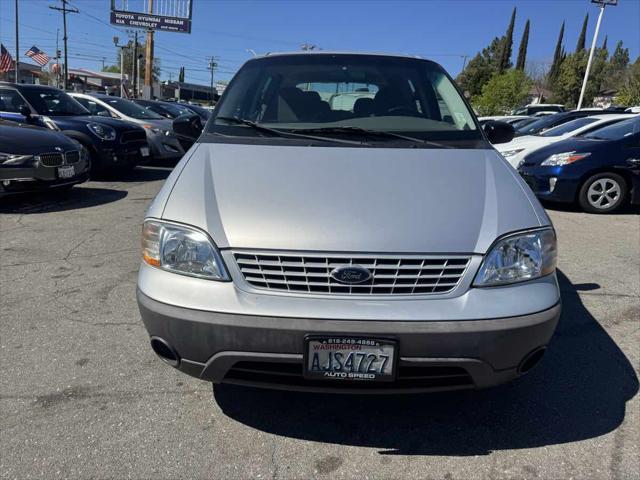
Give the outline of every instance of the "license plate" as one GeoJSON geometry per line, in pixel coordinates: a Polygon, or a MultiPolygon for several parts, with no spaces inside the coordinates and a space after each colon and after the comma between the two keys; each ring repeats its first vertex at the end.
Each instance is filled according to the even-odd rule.
{"type": "Polygon", "coordinates": [[[141,155],[144,157],[149,156],[149,148],[147,147],[141,147],[140,150],[141,155]]]}
{"type": "Polygon", "coordinates": [[[75,171],[74,166],[64,166],[58,168],[58,176],[60,179],[64,179],[71,178],[75,175],[75,171]]]}
{"type": "Polygon", "coordinates": [[[305,356],[304,373],[306,378],[334,380],[369,381],[393,381],[395,377],[396,363],[396,342],[391,340],[359,337],[323,336],[308,336],[305,340],[305,356]]]}

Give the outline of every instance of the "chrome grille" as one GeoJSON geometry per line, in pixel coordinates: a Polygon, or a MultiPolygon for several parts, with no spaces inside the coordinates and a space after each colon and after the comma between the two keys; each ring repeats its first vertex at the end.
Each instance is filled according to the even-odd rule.
{"type": "Polygon", "coordinates": [[[49,167],[55,167],[63,165],[63,158],[64,158],[62,153],[46,153],[38,155],[40,163],[44,166],[49,167]]]}
{"type": "Polygon", "coordinates": [[[275,254],[270,253],[237,251],[233,253],[239,269],[247,282],[253,287],[286,292],[322,294],[371,295],[399,295],[440,294],[452,291],[459,283],[470,261],[470,256],[428,256],[414,255],[392,256],[342,255],[295,254],[291,253],[275,254]],[[368,269],[373,276],[364,283],[346,285],[338,282],[330,276],[333,269],[350,265],[356,265],[368,269]]]}
{"type": "Polygon", "coordinates": [[[74,164],[80,161],[80,152],[76,150],[73,151],[70,151],[65,153],[66,163],[69,164],[74,164]]]}

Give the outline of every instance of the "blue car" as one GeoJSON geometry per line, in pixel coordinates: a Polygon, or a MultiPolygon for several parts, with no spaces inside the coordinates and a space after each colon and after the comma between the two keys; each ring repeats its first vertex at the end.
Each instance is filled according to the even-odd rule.
{"type": "Polygon", "coordinates": [[[627,203],[640,205],[640,117],[623,121],[597,130],[582,136],[571,138],[537,150],[525,157],[518,170],[539,199],[565,203],[577,203],[586,211],[594,213],[609,213],[617,210],[627,203]]]}

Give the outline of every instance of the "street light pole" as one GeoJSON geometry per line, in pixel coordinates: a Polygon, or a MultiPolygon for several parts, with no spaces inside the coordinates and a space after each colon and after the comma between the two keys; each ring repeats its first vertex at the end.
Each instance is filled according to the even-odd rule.
{"type": "Polygon", "coordinates": [[[16,53],[15,62],[15,83],[19,83],[19,61],[20,57],[19,48],[19,19],[18,0],[15,0],[15,42],[16,48],[15,55],[16,53]]]}
{"type": "Polygon", "coordinates": [[[617,0],[592,0],[592,3],[596,3],[600,5],[600,11],[597,22],[590,51],[587,65],[579,99],[577,106],[577,110],[581,110],[583,102],[587,84],[591,66],[595,50],[600,27],[606,4],[614,6],[617,4],[617,0]]]}

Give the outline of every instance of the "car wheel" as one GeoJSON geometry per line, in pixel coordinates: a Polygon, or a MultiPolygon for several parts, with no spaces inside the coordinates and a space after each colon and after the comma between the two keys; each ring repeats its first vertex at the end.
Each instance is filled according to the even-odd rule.
{"type": "Polygon", "coordinates": [[[580,190],[579,195],[579,201],[580,205],[585,211],[593,213],[610,213],[620,208],[624,203],[627,196],[627,186],[624,178],[617,174],[607,172],[594,175],[585,181],[580,190]]]}

